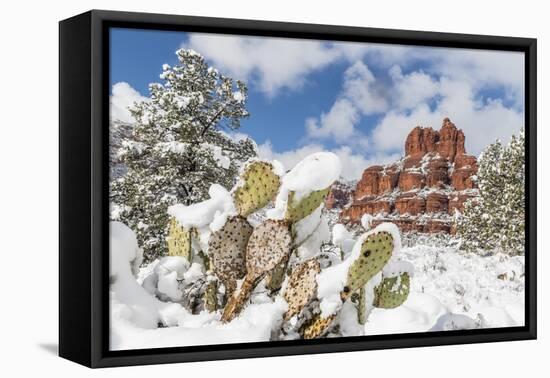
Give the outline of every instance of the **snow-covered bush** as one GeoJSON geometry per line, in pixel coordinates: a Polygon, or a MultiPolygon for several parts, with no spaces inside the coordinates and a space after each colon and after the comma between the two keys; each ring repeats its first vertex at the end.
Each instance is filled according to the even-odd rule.
{"type": "MultiPolygon", "coordinates": [[[[202,262],[210,289],[203,292],[203,308],[213,312],[219,310],[221,321],[226,323],[236,320],[249,303],[258,301],[258,294],[265,301],[280,301],[283,297],[288,307],[281,320],[281,329],[275,338],[322,337],[330,333],[343,334],[357,331],[365,323],[372,307],[395,308],[405,301],[409,292],[412,267],[399,259],[400,241],[399,231],[394,224],[383,224],[363,235],[356,241],[343,225],[336,225],[332,241],[342,252],[340,258],[327,264],[322,258],[322,246],[331,241],[327,219],[323,215],[324,200],[332,184],[340,176],[341,166],[338,157],[331,153],[322,152],[310,155],[286,173],[279,162],[252,160],[242,167],[239,180],[230,192],[214,184],[210,189],[210,199],[191,205],[176,204],[168,209],[175,225],[168,237],[171,255],[190,261],[202,262]],[[268,205],[274,198],[274,207],[265,211],[266,219],[259,222],[255,213],[268,205]]],[[[179,297],[181,291],[174,290],[175,297],[179,297]]],[[[173,272],[169,278],[177,278],[177,273],[173,272]]]]}
{"type": "Polygon", "coordinates": [[[463,247],[467,250],[476,252],[481,251],[494,251],[512,255],[524,254],[525,250],[525,136],[522,130],[518,136],[513,136],[509,144],[504,146],[499,142],[489,145],[480,156],[477,177],[477,184],[479,188],[479,197],[466,203],[464,213],[458,216],[457,223],[457,234],[463,239],[463,247]]]}
{"type": "Polygon", "coordinates": [[[227,188],[232,187],[240,165],[255,154],[255,144],[249,139],[236,140],[229,133],[239,128],[241,118],[248,116],[245,106],[247,98],[247,85],[223,75],[208,65],[203,57],[194,51],[181,49],[176,52],[178,64],[174,66],[164,65],[161,77],[164,83],[150,84],[150,100],[135,104],[130,110],[135,122],[130,133],[121,134],[117,160],[124,164],[125,174],[112,176],[111,199],[113,205],[112,219],[122,221],[134,230],[143,249],[146,261],[151,261],[166,254],[166,237],[168,218],[167,207],[176,203],[191,204],[206,199],[211,184],[216,183],[227,188]]]}

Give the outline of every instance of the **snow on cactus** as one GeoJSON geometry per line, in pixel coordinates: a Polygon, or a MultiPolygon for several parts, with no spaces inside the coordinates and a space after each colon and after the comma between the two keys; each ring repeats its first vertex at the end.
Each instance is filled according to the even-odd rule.
{"type": "Polygon", "coordinates": [[[256,154],[254,142],[249,139],[234,140],[228,133],[239,128],[241,120],[249,115],[246,109],[247,89],[245,84],[225,76],[209,66],[201,55],[190,50],[180,49],[176,53],[179,63],[173,66],[164,65],[160,77],[163,82],[150,85],[150,95],[147,101],[134,104],[130,111],[135,122],[130,133],[125,133],[122,137],[116,158],[124,165],[125,174],[113,176],[110,197],[118,211],[112,216],[131,227],[136,233],[148,262],[167,253],[166,235],[169,216],[166,211],[169,206],[178,203],[189,205],[206,199],[211,185],[215,183],[227,188],[231,187],[242,163],[256,154]]]}
{"type": "Polygon", "coordinates": [[[503,145],[498,141],[490,145],[482,152],[478,163],[477,184],[479,188],[479,197],[466,203],[464,213],[457,216],[457,233],[462,239],[464,249],[471,251],[484,253],[493,252],[500,252],[512,255],[520,255],[525,253],[525,136],[522,130],[518,136],[514,135],[508,145],[503,145]]]}
{"type": "Polygon", "coordinates": [[[395,263],[398,259],[401,248],[401,243],[399,231],[395,225],[390,223],[383,223],[358,238],[350,255],[342,263],[326,269],[317,276],[320,317],[326,319],[331,318],[335,321],[339,320],[335,317],[349,298],[351,300],[355,296],[357,300],[359,322],[363,324],[375,301],[375,289],[383,280],[383,270],[388,263],[395,263]]]}

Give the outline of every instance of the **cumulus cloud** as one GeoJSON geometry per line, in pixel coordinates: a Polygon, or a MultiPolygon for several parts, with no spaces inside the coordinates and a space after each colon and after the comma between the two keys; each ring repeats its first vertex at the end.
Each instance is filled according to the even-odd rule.
{"type": "MultiPolygon", "coordinates": [[[[507,140],[523,126],[523,107],[518,96],[512,105],[503,103],[511,98],[492,98],[483,90],[498,88],[513,96],[521,92],[523,66],[516,55],[492,55],[487,52],[478,52],[482,56],[491,56],[488,62],[467,50],[466,58],[454,51],[444,56],[427,51],[434,60],[434,66],[425,66],[421,69],[405,71],[400,65],[394,64],[380,77],[375,77],[364,61],[357,61],[346,70],[343,76],[342,88],[330,109],[319,116],[306,119],[305,128],[308,140],[317,141],[329,139],[342,146],[361,147],[364,153],[382,153],[386,155],[403,152],[403,142],[412,128],[418,125],[439,128],[443,118],[450,117],[466,134],[466,149],[477,156],[484,147],[498,139],[507,140]],[[490,63],[496,64],[496,56],[506,61],[504,65],[511,69],[508,80],[500,72],[488,74],[490,63]],[[381,117],[368,133],[357,129],[364,116],[377,114],[381,117]]],[[[407,65],[407,59],[416,59],[402,56],[403,64],[407,65]]],[[[385,52],[377,51],[381,56],[385,52]]]]}
{"type": "Polygon", "coordinates": [[[361,61],[357,61],[346,70],[344,74],[343,89],[342,97],[348,98],[363,115],[368,115],[383,112],[387,109],[388,103],[385,97],[385,88],[377,82],[375,77],[366,65],[361,61]]]}
{"type": "Polygon", "coordinates": [[[415,107],[422,103],[431,99],[439,92],[439,85],[438,81],[422,71],[414,71],[408,74],[404,75],[400,66],[394,64],[389,71],[389,75],[393,81],[393,86],[392,90],[393,98],[393,106],[399,109],[410,109],[415,107]]]}
{"type": "Polygon", "coordinates": [[[140,102],[149,100],[143,96],[126,82],[118,82],[112,86],[112,94],[110,97],[110,119],[130,123],[135,122],[129,111],[128,108],[134,105],[134,103],[140,102]]]}
{"type": "Polygon", "coordinates": [[[355,128],[362,116],[384,112],[388,108],[388,103],[383,92],[383,87],[379,85],[369,68],[361,61],[357,61],[344,71],[342,90],[328,112],[322,114],[317,118],[311,117],[306,120],[306,129],[307,137],[311,139],[325,139],[329,138],[340,144],[346,143],[368,147],[368,138],[355,128]]]}
{"type": "Polygon", "coordinates": [[[481,98],[471,83],[464,81],[458,81],[443,77],[438,81],[436,94],[439,99],[433,108],[423,101],[407,111],[403,111],[397,108],[386,113],[371,133],[372,145],[377,151],[403,151],[403,142],[410,130],[417,125],[439,128],[444,117],[449,117],[460,128],[464,130],[466,137],[466,148],[469,153],[477,155],[481,152],[483,148],[497,139],[508,140],[512,134],[517,133],[523,125],[523,110],[505,106],[500,99],[481,98]]]}
{"type": "Polygon", "coordinates": [[[516,108],[523,108],[524,96],[524,70],[525,58],[524,53],[520,52],[462,49],[436,49],[430,54],[434,58],[428,61],[433,72],[458,81],[469,83],[475,91],[485,87],[494,88],[500,86],[506,88],[508,94],[510,99],[514,100],[516,108]]]}
{"type": "Polygon", "coordinates": [[[238,79],[251,81],[269,96],[274,96],[282,89],[296,90],[303,86],[309,73],[323,68],[343,56],[342,52],[332,45],[320,41],[277,38],[250,37],[192,33],[184,46],[192,48],[202,54],[218,68],[238,79]]]}
{"type": "MultiPolygon", "coordinates": [[[[343,146],[338,148],[328,150],[336,154],[340,159],[342,163],[342,177],[347,180],[357,180],[361,177],[362,173],[366,167],[377,164],[385,164],[395,161],[401,157],[398,153],[391,154],[377,153],[367,158],[360,154],[354,153],[352,149],[348,146],[343,146]]],[[[275,152],[271,143],[268,141],[258,146],[259,156],[265,159],[275,159],[281,161],[287,170],[292,169],[300,160],[313,153],[321,151],[328,151],[323,145],[314,143],[302,146],[296,149],[280,152],[275,152]]]]}
{"type": "Polygon", "coordinates": [[[347,42],[330,42],[310,40],[223,35],[192,33],[182,47],[193,48],[208,58],[214,65],[235,77],[250,82],[271,98],[285,90],[298,90],[307,82],[308,75],[325,68],[331,64],[343,61],[352,62],[367,60],[370,65],[387,69],[398,64],[401,68],[410,70],[419,65],[427,67],[424,74],[405,78],[404,84],[412,84],[416,80],[429,86],[428,75],[436,75],[469,82],[477,88],[484,86],[502,86],[506,88],[507,94],[517,107],[523,107],[524,77],[524,55],[520,52],[412,46],[347,42]]]}
{"type": "Polygon", "coordinates": [[[306,128],[307,136],[313,139],[332,138],[338,143],[343,143],[348,142],[355,132],[355,126],[360,118],[359,112],[355,105],[349,100],[345,98],[341,98],[335,102],[327,113],[322,113],[319,118],[310,118],[306,119],[306,128]]]}

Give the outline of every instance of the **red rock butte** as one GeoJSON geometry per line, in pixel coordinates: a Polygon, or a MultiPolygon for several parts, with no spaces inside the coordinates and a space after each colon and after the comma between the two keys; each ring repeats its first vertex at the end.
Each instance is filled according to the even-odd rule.
{"type": "Polygon", "coordinates": [[[430,233],[443,232],[453,232],[452,217],[455,211],[462,212],[466,201],[478,195],[475,180],[477,169],[477,159],[473,156],[465,154],[465,134],[446,117],[439,132],[430,127],[425,128],[418,126],[411,130],[405,141],[405,157],[395,163],[383,166],[377,165],[366,168],[354,189],[347,192],[342,184],[335,185],[329,194],[326,204],[327,208],[341,208],[340,220],[346,223],[358,223],[364,214],[374,215],[373,226],[386,221],[395,222],[403,232],[413,231],[430,233]]]}

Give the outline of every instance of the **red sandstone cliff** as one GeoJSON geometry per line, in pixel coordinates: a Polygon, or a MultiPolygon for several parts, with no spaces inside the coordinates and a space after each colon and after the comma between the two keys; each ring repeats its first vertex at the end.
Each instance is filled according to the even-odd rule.
{"type": "Polygon", "coordinates": [[[465,153],[465,134],[446,117],[440,130],[417,126],[408,135],[405,142],[405,157],[396,163],[384,166],[371,166],[365,170],[354,191],[345,193],[338,186],[327,199],[327,208],[342,207],[341,220],[345,222],[358,223],[363,214],[376,215],[373,226],[384,221],[393,221],[404,231],[433,232],[451,232],[451,217],[455,210],[462,211],[465,201],[477,195],[474,177],[477,171],[477,161],[475,157],[465,153]]]}

